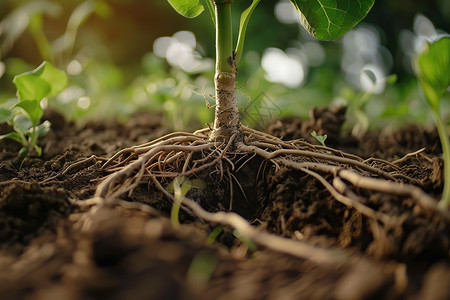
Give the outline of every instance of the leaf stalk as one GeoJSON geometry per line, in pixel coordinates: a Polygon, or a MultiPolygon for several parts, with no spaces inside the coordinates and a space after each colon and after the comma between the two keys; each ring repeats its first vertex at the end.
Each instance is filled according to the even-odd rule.
{"type": "Polygon", "coordinates": [[[441,205],[447,208],[450,208],[450,143],[449,136],[447,132],[445,124],[442,119],[438,111],[433,110],[436,126],[440,139],[443,153],[444,167],[444,185],[443,192],[441,197],[440,204],[441,205]]]}

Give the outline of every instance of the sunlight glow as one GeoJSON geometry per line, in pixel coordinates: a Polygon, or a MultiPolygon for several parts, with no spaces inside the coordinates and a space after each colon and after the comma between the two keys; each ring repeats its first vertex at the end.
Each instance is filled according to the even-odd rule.
{"type": "Polygon", "coordinates": [[[67,66],[67,72],[69,75],[73,75],[75,76],[81,74],[83,68],[81,64],[78,60],[72,60],[67,66]]]}
{"type": "Polygon", "coordinates": [[[40,107],[44,110],[48,108],[48,99],[49,98],[45,97],[41,100],[40,105],[40,107]]]}
{"type": "Polygon", "coordinates": [[[362,90],[376,94],[378,94],[384,91],[386,84],[384,71],[378,65],[368,65],[364,66],[360,73],[360,86],[362,90]]]}
{"type": "Polygon", "coordinates": [[[426,17],[424,15],[418,14],[415,18],[413,24],[413,30],[402,30],[399,35],[398,40],[400,47],[405,55],[402,63],[403,63],[404,68],[412,74],[413,74],[412,66],[411,64],[412,58],[422,47],[425,42],[431,42],[439,38],[444,35],[448,35],[448,33],[438,29],[436,29],[432,22],[426,17]]]}
{"type": "Polygon", "coordinates": [[[203,58],[197,50],[198,45],[194,34],[189,31],[180,31],[175,33],[172,37],[161,37],[155,40],[153,47],[153,51],[156,56],[167,59],[167,61],[171,66],[180,68],[186,72],[193,73],[205,71],[213,68],[213,61],[208,58],[203,58]]]}
{"type": "Polygon", "coordinates": [[[383,92],[386,84],[384,79],[392,67],[393,59],[389,51],[381,45],[381,39],[377,30],[370,25],[364,24],[355,29],[348,32],[343,38],[343,48],[344,52],[341,62],[341,67],[347,80],[355,87],[366,92],[379,93],[383,92]]]}
{"type": "Polygon", "coordinates": [[[77,103],[78,107],[82,108],[80,109],[86,109],[84,110],[88,109],[91,103],[91,101],[89,97],[83,97],[79,98],[77,103]]]}
{"type": "Polygon", "coordinates": [[[297,57],[290,53],[288,54],[281,50],[277,48],[268,48],[263,52],[261,64],[266,73],[266,79],[270,81],[275,82],[281,83],[286,86],[292,88],[300,86],[304,79],[305,75],[304,67],[301,60],[297,57]]]}
{"type": "Polygon", "coordinates": [[[291,3],[287,0],[283,0],[278,2],[275,6],[274,11],[276,17],[281,23],[288,24],[292,24],[299,23],[299,17],[297,12],[291,3]]]}
{"type": "Polygon", "coordinates": [[[86,94],[86,91],[82,88],[78,86],[68,86],[64,91],[59,94],[58,95],[56,99],[60,104],[66,104],[76,100],[82,97],[86,94]]]}

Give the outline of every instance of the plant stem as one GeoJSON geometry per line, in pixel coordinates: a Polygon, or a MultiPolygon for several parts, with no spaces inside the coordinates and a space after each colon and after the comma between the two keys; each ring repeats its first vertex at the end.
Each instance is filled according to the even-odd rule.
{"type": "Polygon", "coordinates": [[[440,206],[441,205],[447,208],[450,208],[450,142],[446,127],[438,111],[434,111],[434,115],[438,132],[440,139],[443,153],[444,167],[444,187],[440,202],[440,206]]]}
{"type": "Polygon", "coordinates": [[[174,188],[174,201],[172,205],[170,216],[171,221],[173,226],[175,227],[179,227],[180,226],[179,217],[179,211],[183,196],[181,192],[181,188],[179,184],[178,185],[178,181],[174,180],[173,184],[174,188]]]}
{"type": "Polygon", "coordinates": [[[233,57],[233,37],[232,30],[231,7],[231,3],[228,1],[221,1],[217,0],[213,3],[215,4],[216,28],[216,71],[220,72],[224,72],[235,73],[235,67],[232,61],[233,57]]]}
{"type": "Polygon", "coordinates": [[[236,67],[233,52],[232,17],[231,16],[231,0],[214,0],[215,11],[216,39],[216,65],[215,82],[216,104],[214,125],[213,132],[211,136],[212,140],[226,141],[230,139],[233,134],[238,133],[239,137],[236,141],[242,140],[242,134],[240,128],[240,120],[235,93],[235,85],[236,67]]]}

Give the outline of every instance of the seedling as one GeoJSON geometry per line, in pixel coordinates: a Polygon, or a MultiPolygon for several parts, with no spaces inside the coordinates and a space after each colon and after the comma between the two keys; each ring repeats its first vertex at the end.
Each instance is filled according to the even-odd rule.
{"type": "Polygon", "coordinates": [[[212,275],[218,263],[218,259],[211,253],[207,251],[201,251],[194,256],[192,260],[186,275],[186,279],[191,286],[199,288],[204,288],[208,282],[212,275]]]}
{"type": "Polygon", "coordinates": [[[46,121],[40,124],[40,120],[43,115],[43,110],[41,106],[41,102],[44,98],[55,96],[63,90],[67,83],[67,77],[64,72],[54,67],[49,62],[44,62],[37,69],[16,76],[13,81],[17,89],[17,98],[6,102],[0,108],[0,123],[7,122],[15,131],[0,136],[0,140],[8,138],[20,143],[23,146],[19,152],[19,156],[23,161],[31,152],[34,149],[40,157],[42,150],[37,144],[38,139],[47,133],[50,128],[50,122],[46,121]]]}
{"type": "Polygon", "coordinates": [[[257,249],[257,247],[255,243],[248,237],[244,234],[242,234],[239,230],[235,229],[233,232],[234,236],[243,242],[247,248],[250,252],[250,253],[254,253],[257,249]]]}
{"type": "Polygon", "coordinates": [[[320,143],[325,147],[326,147],[325,142],[325,141],[327,138],[327,134],[321,135],[319,135],[315,132],[317,131],[313,131],[311,132],[311,136],[312,136],[320,143]]]}
{"type": "Polygon", "coordinates": [[[208,236],[206,240],[206,243],[209,244],[213,244],[214,242],[221,233],[223,232],[224,228],[222,225],[218,225],[220,226],[215,227],[208,236]]]}
{"type": "Polygon", "coordinates": [[[443,152],[444,166],[444,187],[440,203],[444,207],[450,208],[450,145],[449,136],[446,125],[441,116],[441,101],[444,93],[448,92],[450,85],[450,37],[446,36],[431,43],[425,43],[423,49],[414,59],[414,69],[426,99],[433,113],[443,152]]]}
{"type": "Polygon", "coordinates": [[[183,199],[186,195],[192,188],[196,188],[201,189],[205,187],[205,183],[199,179],[194,179],[190,180],[182,176],[181,177],[177,177],[169,184],[168,189],[169,192],[174,194],[174,198],[175,200],[172,206],[170,218],[173,225],[177,228],[180,224],[179,219],[179,212],[181,204],[183,199]]]}
{"type": "MultiPolygon", "coordinates": [[[[168,0],[172,7],[180,14],[188,18],[195,18],[204,11],[204,3],[211,15],[216,30],[216,68],[215,79],[216,101],[215,118],[211,139],[228,141],[234,134],[236,142],[242,141],[243,137],[240,127],[240,120],[235,93],[235,83],[236,67],[242,56],[247,27],[252,13],[261,0],[253,0],[249,7],[241,13],[236,47],[233,47],[232,4],[234,0],[203,0],[201,4],[199,0],[168,0]]],[[[301,23],[310,34],[322,40],[331,40],[339,37],[359,23],[366,15],[373,5],[374,0],[325,0],[315,1],[291,0],[292,4],[298,12],[301,23]]]]}

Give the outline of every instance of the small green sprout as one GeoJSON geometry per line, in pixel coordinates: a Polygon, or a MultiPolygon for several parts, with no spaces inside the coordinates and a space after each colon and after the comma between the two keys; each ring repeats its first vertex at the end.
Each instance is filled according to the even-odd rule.
{"type": "Polygon", "coordinates": [[[213,273],[216,268],[218,261],[214,254],[208,251],[201,251],[194,256],[192,260],[186,275],[187,282],[194,288],[204,288],[207,284],[213,274],[213,273]]]}
{"type": "Polygon", "coordinates": [[[209,244],[213,244],[214,242],[217,238],[224,230],[224,226],[220,225],[216,227],[215,227],[208,236],[206,240],[206,243],[209,244]]]}
{"type": "Polygon", "coordinates": [[[432,111],[442,146],[444,163],[444,187],[440,203],[444,207],[450,208],[450,143],[449,136],[446,125],[441,116],[441,101],[444,94],[449,91],[450,85],[450,37],[446,36],[430,43],[425,43],[421,52],[414,57],[414,70],[421,86],[426,99],[432,111]]]}
{"type": "Polygon", "coordinates": [[[186,195],[192,188],[203,189],[205,186],[205,182],[199,179],[194,179],[190,180],[183,176],[179,177],[176,177],[169,185],[167,189],[169,192],[174,194],[174,198],[175,200],[172,206],[171,212],[170,216],[172,224],[176,227],[180,226],[179,217],[179,212],[181,204],[183,199],[186,195]]]}
{"type": "Polygon", "coordinates": [[[312,136],[325,147],[326,147],[325,142],[325,141],[327,138],[327,134],[322,135],[318,135],[316,132],[316,131],[313,130],[311,133],[311,137],[312,136]]]}
{"type": "Polygon", "coordinates": [[[17,90],[17,99],[12,99],[7,101],[0,106],[0,123],[6,123],[12,127],[14,131],[0,136],[0,140],[8,138],[20,143],[23,146],[19,152],[19,157],[23,161],[31,152],[34,149],[39,157],[42,153],[42,149],[37,144],[38,139],[46,134],[50,129],[50,122],[46,121],[42,123],[39,122],[43,115],[43,110],[41,106],[41,101],[45,98],[55,96],[65,88],[68,79],[64,72],[54,67],[49,62],[44,62],[39,67],[32,71],[21,74],[14,77],[13,82],[16,86],[17,90]]]}
{"type": "Polygon", "coordinates": [[[243,234],[239,231],[235,229],[233,232],[233,235],[244,243],[250,252],[251,253],[252,253],[256,252],[257,248],[256,244],[249,238],[245,235],[243,234]]]}

